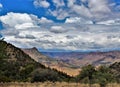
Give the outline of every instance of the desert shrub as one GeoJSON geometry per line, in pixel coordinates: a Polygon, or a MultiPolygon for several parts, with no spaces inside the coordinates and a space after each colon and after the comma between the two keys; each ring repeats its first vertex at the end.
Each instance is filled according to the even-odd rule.
{"type": "Polygon", "coordinates": [[[117,62],[110,65],[111,72],[115,77],[116,82],[119,83],[120,83],[120,62],[117,62]]]}
{"type": "Polygon", "coordinates": [[[84,66],[81,71],[79,75],[77,77],[78,81],[79,81],[83,83],[89,83],[90,84],[99,83],[101,87],[104,87],[109,83],[115,82],[115,78],[113,74],[111,73],[111,69],[110,68],[106,66],[102,66],[97,69],[95,69],[95,67],[91,65],[86,65],[88,66],[84,66]]]}

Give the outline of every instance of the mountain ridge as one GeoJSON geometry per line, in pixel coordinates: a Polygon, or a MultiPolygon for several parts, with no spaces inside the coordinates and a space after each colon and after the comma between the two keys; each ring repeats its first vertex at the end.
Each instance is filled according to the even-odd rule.
{"type": "Polygon", "coordinates": [[[23,52],[20,48],[16,47],[15,46],[11,44],[6,42],[7,41],[0,40],[0,82],[10,82],[14,81],[27,82],[37,82],[41,81],[39,82],[46,81],[66,81],[70,79],[71,77],[66,74],[62,72],[60,72],[54,69],[50,69],[50,68],[45,66],[42,64],[35,61],[27,54],[23,52]]]}
{"type": "Polygon", "coordinates": [[[54,68],[60,71],[65,72],[69,75],[74,76],[78,74],[79,74],[79,72],[82,66],[83,67],[84,65],[91,64],[96,66],[105,65],[109,65],[115,62],[119,62],[120,60],[120,51],[116,51],[102,52],[84,52],[86,53],[82,52],[40,52],[37,48],[33,47],[35,48],[23,49],[22,49],[24,52],[30,56],[35,60],[36,60],[44,65],[45,65],[51,68],[54,68]],[[71,73],[72,70],[75,73],[71,73]]]}

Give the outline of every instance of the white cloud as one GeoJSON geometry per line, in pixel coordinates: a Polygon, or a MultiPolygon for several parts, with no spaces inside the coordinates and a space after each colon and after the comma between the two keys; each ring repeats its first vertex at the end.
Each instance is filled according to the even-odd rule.
{"type": "Polygon", "coordinates": [[[66,11],[64,7],[65,7],[65,3],[64,0],[54,0],[52,1],[55,7],[55,10],[51,10],[51,9],[48,10],[48,14],[49,14],[56,17],[58,20],[62,20],[66,18],[68,16],[69,16],[67,11],[66,11]]]}
{"type": "Polygon", "coordinates": [[[39,18],[39,23],[53,23],[53,21],[51,20],[46,19],[48,18],[43,17],[42,16],[40,20],[39,18]]]}
{"type": "Polygon", "coordinates": [[[41,7],[48,8],[50,5],[48,1],[44,0],[35,0],[34,3],[35,6],[37,7],[41,7]]]}
{"type": "Polygon", "coordinates": [[[64,9],[60,8],[62,9],[57,9],[53,11],[49,10],[49,13],[54,16],[59,20],[62,20],[69,16],[68,11],[67,13],[64,9]]]}
{"type": "Polygon", "coordinates": [[[85,19],[81,17],[82,18],[78,17],[70,17],[72,18],[67,18],[65,22],[66,23],[74,23],[87,24],[93,24],[93,22],[91,20],[85,19]]]}
{"type": "Polygon", "coordinates": [[[72,7],[76,1],[77,0],[68,0],[67,6],[70,7],[72,7]]]}
{"type": "Polygon", "coordinates": [[[84,25],[86,26],[75,23],[67,24],[69,23],[63,24],[54,24],[54,23],[50,25],[42,25],[39,28],[37,27],[33,29],[34,28],[24,29],[20,30],[20,29],[13,28],[5,30],[4,29],[1,33],[5,39],[5,40],[14,44],[17,46],[22,47],[32,47],[36,46],[37,48],[50,49],[56,49],[73,50],[93,50],[108,49],[116,48],[120,46],[120,34],[119,36],[120,31],[119,24],[118,26],[110,25],[112,26],[106,25],[86,25],[88,24],[84,25]],[[47,28],[45,27],[47,26],[47,28]]]}
{"type": "MultiPolygon", "coordinates": [[[[25,23],[21,24],[16,24],[15,27],[17,29],[25,29],[32,28],[33,27],[34,29],[35,25],[32,23],[25,23]]],[[[37,27],[38,26],[36,26],[36,27],[37,27]]]]}
{"type": "Polygon", "coordinates": [[[9,12],[11,13],[6,13],[8,14],[4,16],[0,16],[0,21],[2,21],[2,22],[5,26],[6,27],[10,27],[18,29],[24,29],[36,27],[39,27],[38,24],[45,23],[52,23],[53,21],[46,19],[48,18],[42,17],[40,20],[37,16],[25,13],[17,13],[9,12]]]}
{"type": "Polygon", "coordinates": [[[120,47],[120,24],[119,26],[120,20],[118,19],[114,19],[114,21],[111,17],[111,20],[102,21],[96,22],[99,24],[92,24],[92,21],[79,17],[71,17],[66,20],[66,23],[58,24],[54,23],[54,22],[43,17],[39,18],[37,16],[28,14],[18,13],[13,13],[11,12],[4,16],[0,16],[0,21],[4,24],[3,27],[7,29],[0,31],[0,35],[1,33],[4,38],[5,36],[5,40],[17,46],[22,48],[25,47],[32,47],[36,46],[37,48],[50,49],[55,49],[74,50],[89,50],[108,49],[116,48],[120,47]],[[116,23],[117,25],[117,26],[115,25],[116,23]],[[77,24],[76,22],[77,20],[77,24]]]}
{"type": "Polygon", "coordinates": [[[96,0],[98,1],[94,0],[89,0],[89,3],[88,4],[90,8],[93,12],[106,12],[110,10],[107,4],[108,4],[108,0],[96,0]]]}
{"type": "MultiPolygon", "coordinates": [[[[100,21],[105,19],[114,18],[119,18],[120,13],[119,12],[119,8],[120,6],[118,5],[116,5],[116,3],[110,0],[52,0],[52,1],[50,4],[48,0],[47,2],[52,6],[54,6],[54,9],[49,6],[49,9],[46,10],[47,15],[51,15],[55,17],[59,20],[61,20],[65,19],[69,17],[83,17],[91,20],[92,21],[100,21]],[[116,12],[114,11],[117,10],[116,12]]],[[[38,0],[39,2],[43,1],[47,1],[45,0],[38,0]]],[[[41,7],[47,8],[45,7],[41,5],[41,7]]],[[[36,0],[33,2],[38,1],[36,0]]]]}
{"type": "Polygon", "coordinates": [[[106,13],[107,16],[111,11],[109,7],[108,1],[109,2],[108,0],[90,0],[88,1],[88,5],[90,9],[90,10],[94,17],[99,18],[100,17],[104,17],[106,13]]]}
{"type": "Polygon", "coordinates": [[[79,0],[69,0],[68,2],[68,6],[70,9],[70,10],[74,12],[73,14],[75,15],[76,12],[76,16],[83,17],[94,20],[98,20],[99,18],[99,20],[106,17],[107,15],[108,17],[110,13],[111,15],[111,10],[109,6],[109,0],[83,0],[80,2],[84,2],[80,4],[76,2],[79,0]],[[88,6],[84,4],[84,3],[88,3],[88,6]]]}
{"type": "MultiPolygon", "coordinates": [[[[55,9],[54,10],[48,9],[48,13],[47,11],[48,15],[50,15],[55,16],[58,20],[62,20],[69,16],[68,14],[70,14],[65,10],[66,9],[62,7],[65,7],[65,3],[64,0],[54,0],[52,1],[55,7],[55,9]]],[[[38,0],[38,1],[39,1],[40,0],[38,0]]],[[[34,1],[34,3],[35,3],[35,2],[34,1]]]]}
{"type": "Polygon", "coordinates": [[[65,6],[64,0],[52,0],[56,7],[58,7],[65,6]]]}
{"type": "Polygon", "coordinates": [[[0,8],[3,8],[3,6],[0,2],[0,8]]]}
{"type": "Polygon", "coordinates": [[[120,25],[120,19],[110,19],[112,20],[108,20],[97,22],[97,24],[101,24],[110,25],[120,25]]]}
{"type": "Polygon", "coordinates": [[[92,16],[92,15],[89,9],[87,8],[83,5],[78,5],[74,4],[71,8],[73,12],[74,12],[78,14],[80,16],[91,18],[92,16]]]}
{"type": "Polygon", "coordinates": [[[17,13],[9,12],[11,13],[7,13],[7,15],[3,16],[0,17],[0,19],[2,22],[3,23],[6,25],[8,25],[10,27],[15,27],[17,25],[23,25],[25,23],[33,23],[33,21],[30,16],[31,15],[25,14],[27,13],[21,14],[22,13],[17,13]]]}
{"type": "Polygon", "coordinates": [[[65,27],[59,26],[52,26],[50,30],[51,32],[56,33],[65,33],[69,30],[64,28],[65,27]]]}

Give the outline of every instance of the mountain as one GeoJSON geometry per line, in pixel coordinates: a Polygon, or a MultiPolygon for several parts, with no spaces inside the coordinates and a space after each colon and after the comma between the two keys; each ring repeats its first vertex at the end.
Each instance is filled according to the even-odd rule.
{"type": "Polygon", "coordinates": [[[25,53],[20,49],[11,44],[6,42],[7,41],[0,40],[0,82],[4,82],[19,81],[31,82],[44,81],[61,81],[70,80],[68,79],[72,78],[64,73],[58,71],[54,69],[51,69],[46,67],[42,64],[35,61],[28,55],[25,53]]]}
{"type": "MultiPolygon", "coordinates": [[[[31,57],[37,62],[45,63],[43,62],[50,60],[50,58],[46,57],[48,56],[42,55],[43,54],[39,52],[36,47],[32,47],[34,48],[24,49],[22,49],[23,51],[31,57]]],[[[51,59],[51,60],[52,60],[53,59],[51,59]]]]}
{"type": "Polygon", "coordinates": [[[37,48],[33,47],[33,48],[22,49],[25,53],[29,55],[31,58],[40,63],[46,66],[47,67],[49,67],[53,69],[58,69],[56,70],[64,72],[71,76],[76,76],[79,72],[79,68],[77,69],[73,68],[73,67],[72,63],[71,65],[66,63],[66,62],[63,61],[58,59],[53,58],[49,56],[44,55],[43,53],[39,52],[37,48]]]}
{"type": "Polygon", "coordinates": [[[92,64],[96,66],[103,65],[107,65],[111,64],[115,62],[120,62],[120,51],[111,51],[107,52],[43,52],[43,54],[49,57],[53,57],[55,59],[59,59],[61,61],[73,66],[74,67],[79,68],[87,64],[92,64]]]}
{"type": "Polygon", "coordinates": [[[87,64],[92,64],[96,66],[103,65],[109,65],[115,62],[119,62],[120,60],[120,51],[116,51],[104,52],[41,52],[36,49],[38,48],[33,47],[35,48],[26,49],[22,49],[23,51],[36,61],[42,64],[51,68],[54,68],[60,71],[67,73],[69,75],[74,76],[78,74],[81,68],[82,67],[86,65],[87,64]]]}

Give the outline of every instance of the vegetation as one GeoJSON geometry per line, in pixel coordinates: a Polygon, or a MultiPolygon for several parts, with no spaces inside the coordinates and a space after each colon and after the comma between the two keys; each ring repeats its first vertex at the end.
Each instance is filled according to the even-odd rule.
{"type": "Polygon", "coordinates": [[[20,49],[2,40],[0,40],[0,82],[12,82],[16,81],[21,82],[34,82],[43,81],[41,82],[46,81],[68,81],[69,78],[72,78],[64,73],[60,72],[59,72],[53,69],[53,70],[49,68],[48,68],[41,64],[37,62],[36,62],[32,59],[20,49]]]}
{"type": "Polygon", "coordinates": [[[96,69],[94,66],[90,65],[85,66],[83,67],[81,72],[80,73],[76,78],[78,82],[86,83],[90,84],[91,87],[91,84],[95,84],[96,83],[100,84],[101,87],[105,87],[108,83],[120,83],[119,81],[120,79],[120,72],[119,74],[120,70],[120,63],[115,63],[113,64],[109,67],[105,66],[100,66],[100,67],[96,69]]]}
{"type": "Polygon", "coordinates": [[[117,83],[120,83],[120,62],[117,62],[111,65],[110,66],[111,72],[114,76],[117,83]]]}
{"type": "MultiPolygon", "coordinates": [[[[20,83],[16,82],[12,82],[10,83],[0,83],[0,87],[89,87],[89,84],[73,83],[63,82],[53,82],[55,83],[51,82],[41,82],[33,83],[23,82],[25,83],[19,82],[20,83]]],[[[113,83],[111,84],[106,85],[106,87],[120,87],[120,84],[113,83]]],[[[92,87],[100,87],[99,84],[92,84],[92,87]]]]}

